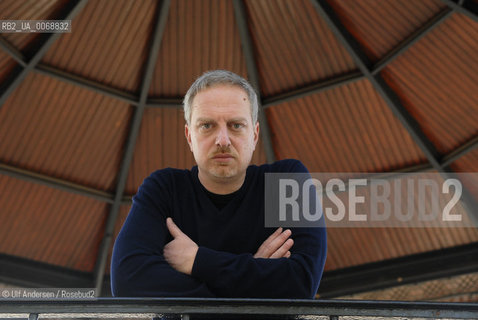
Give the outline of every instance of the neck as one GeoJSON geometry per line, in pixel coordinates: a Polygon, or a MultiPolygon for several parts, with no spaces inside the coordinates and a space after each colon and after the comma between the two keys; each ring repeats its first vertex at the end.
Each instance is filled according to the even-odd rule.
{"type": "Polygon", "coordinates": [[[205,176],[199,169],[198,176],[201,184],[210,192],[223,195],[232,193],[240,189],[244,182],[245,178],[245,172],[242,176],[235,178],[222,178],[205,176]]]}

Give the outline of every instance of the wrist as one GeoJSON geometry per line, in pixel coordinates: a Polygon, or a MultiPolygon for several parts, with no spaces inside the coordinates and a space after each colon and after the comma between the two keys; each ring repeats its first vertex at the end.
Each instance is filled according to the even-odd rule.
{"type": "Polygon", "coordinates": [[[192,275],[192,272],[193,268],[196,258],[198,250],[198,246],[196,244],[196,246],[192,248],[189,254],[190,258],[189,260],[187,272],[185,272],[189,275],[192,275]]]}

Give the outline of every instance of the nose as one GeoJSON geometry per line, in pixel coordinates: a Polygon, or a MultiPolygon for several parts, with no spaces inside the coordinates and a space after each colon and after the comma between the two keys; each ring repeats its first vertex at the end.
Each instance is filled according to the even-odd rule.
{"type": "Polygon", "coordinates": [[[222,148],[231,146],[231,142],[229,138],[227,127],[223,127],[218,130],[218,131],[215,143],[216,143],[217,146],[222,148]]]}

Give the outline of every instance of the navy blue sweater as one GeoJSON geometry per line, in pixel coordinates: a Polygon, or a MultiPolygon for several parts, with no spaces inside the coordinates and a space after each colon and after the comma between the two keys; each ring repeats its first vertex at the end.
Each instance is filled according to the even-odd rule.
{"type": "Polygon", "coordinates": [[[270,165],[248,166],[245,182],[235,196],[222,210],[218,209],[207,195],[198,178],[198,170],[195,166],[191,170],[165,169],[156,171],[144,181],[134,198],[131,210],[115,242],[111,266],[112,295],[123,297],[220,297],[243,298],[312,298],[316,293],[324,267],[326,255],[326,228],[291,228],[294,242],[290,258],[271,259],[253,258],[262,242],[276,229],[264,227],[264,173],[269,172],[308,172],[298,160],[282,160],[270,165]],[[176,271],[167,263],[162,254],[164,245],[173,240],[165,224],[166,217],[171,217],[181,230],[199,245],[191,276],[176,271]]]}

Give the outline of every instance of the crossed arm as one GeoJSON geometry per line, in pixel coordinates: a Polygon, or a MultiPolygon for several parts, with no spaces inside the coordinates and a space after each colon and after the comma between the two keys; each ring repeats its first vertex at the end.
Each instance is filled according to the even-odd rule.
{"type": "Polygon", "coordinates": [[[115,243],[111,266],[112,291],[115,296],[132,297],[136,296],[191,297],[310,298],[315,294],[322,273],[326,251],[326,238],[325,229],[298,229],[294,231],[294,240],[291,239],[292,231],[279,228],[262,243],[254,254],[244,253],[237,254],[214,250],[197,244],[176,226],[170,217],[165,221],[154,212],[143,207],[139,204],[134,204],[115,243]]]}
{"type": "MultiPolygon", "coordinates": [[[[179,229],[179,227],[175,224],[171,218],[167,218],[166,223],[167,227],[173,238],[174,239],[164,246],[163,255],[166,260],[174,269],[187,275],[191,275],[194,262],[198,249],[198,245],[179,229]]],[[[254,255],[254,258],[268,258],[272,259],[277,258],[289,258],[291,254],[290,250],[295,242],[290,237],[292,232],[288,229],[284,230],[279,228],[265,240],[254,255]]]]}

